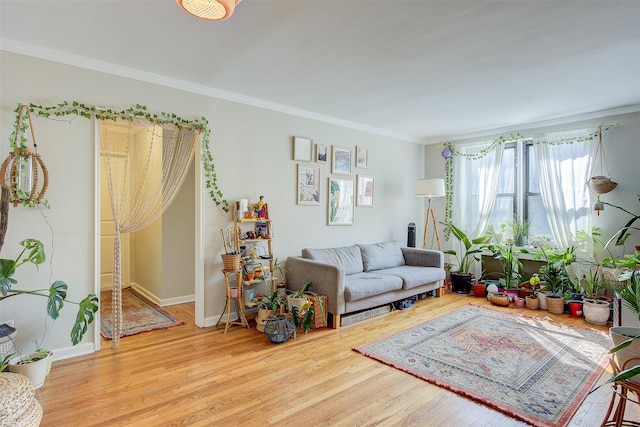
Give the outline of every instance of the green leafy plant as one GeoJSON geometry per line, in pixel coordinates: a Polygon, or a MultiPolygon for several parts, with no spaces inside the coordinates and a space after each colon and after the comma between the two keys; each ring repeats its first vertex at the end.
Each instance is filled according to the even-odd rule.
{"type": "Polygon", "coordinates": [[[445,227],[459,242],[459,250],[450,249],[442,252],[454,256],[456,259],[457,272],[463,274],[469,274],[473,263],[480,260],[480,254],[486,246],[482,244],[487,241],[490,236],[487,235],[478,237],[474,239],[470,239],[462,230],[451,223],[444,223],[445,227]]]}
{"type": "Polygon", "coordinates": [[[540,277],[545,283],[545,289],[552,292],[555,295],[562,296],[566,290],[573,288],[573,284],[567,267],[576,261],[575,250],[575,246],[570,246],[563,252],[558,252],[551,248],[538,244],[536,245],[541,251],[535,254],[534,259],[538,260],[543,258],[547,262],[539,270],[540,277]]]}
{"type": "Polygon", "coordinates": [[[517,256],[518,253],[528,253],[528,251],[524,249],[516,249],[511,245],[499,245],[490,245],[487,247],[492,253],[493,258],[497,260],[501,264],[503,271],[502,270],[505,289],[516,289],[520,283],[524,281],[524,266],[517,256]]]}
{"type": "Polygon", "coordinates": [[[24,294],[47,298],[46,308],[48,316],[54,320],[58,318],[65,302],[78,305],[79,309],[70,335],[73,346],[79,343],[88,329],[88,325],[94,321],[94,315],[98,309],[98,297],[94,294],[90,294],[79,303],[67,300],[67,284],[62,281],[55,281],[48,289],[32,290],[25,290],[13,288],[19,282],[13,277],[19,267],[27,263],[37,266],[45,262],[46,257],[43,244],[35,239],[25,239],[19,243],[24,247],[15,260],[11,259],[0,259],[0,301],[19,295],[24,294]]]}
{"type": "Polygon", "coordinates": [[[258,294],[254,300],[254,302],[258,304],[259,308],[261,308],[273,311],[275,315],[279,310],[285,303],[284,299],[281,296],[278,292],[273,292],[269,294],[258,294]]]}

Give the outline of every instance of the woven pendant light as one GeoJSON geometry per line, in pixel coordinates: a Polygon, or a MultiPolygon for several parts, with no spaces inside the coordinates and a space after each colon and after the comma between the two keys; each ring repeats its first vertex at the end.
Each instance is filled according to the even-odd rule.
{"type": "Polygon", "coordinates": [[[29,109],[27,105],[22,105],[19,110],[14,143],[13,141],[14,150],[5,160],[0,169],[0,185],[10,191],[10,201],[15,207],[21,204],[31,207],[43,202],[45,193],[48,186],[48,171],[46,166],[37,150],[37,146],[29,109]],[[34,148],[28,148],[18,144],[18,140],[22,138],[22,122],[25,118],[25,113],[31,132],[34,148]]]}
{"type": "Polygon", "coordinates": [[[191,14],[197,17],[208,20],[220,21],[228,19],[233,14],[235,7],[242,0],[176,0],[182,9],[191,14]]]}

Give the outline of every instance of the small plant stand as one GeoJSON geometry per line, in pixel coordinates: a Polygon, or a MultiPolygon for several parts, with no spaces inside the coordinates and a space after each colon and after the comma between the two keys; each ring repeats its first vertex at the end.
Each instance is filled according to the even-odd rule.
{"type": "MultiPolygon", "coordinates": [[[[631,397],[634,393],[636,398],[640,395],[640,383],[636,383],[628,380],[616,382],[612,385],[613,393],[607,413],[601,426],[640,426],[640,422],[633,420],[625,419],[625,413],[627,401],[637,405],[639,403],[631,397]]],[[[610,362],[614,375],[621,371],[613,357],[610,362]]],[[[632,361],[640,360],[640,358],[633,358],[632,361]]]]}
{"type": "Polygon", "coordinates": [[[244,299],[242,287],[241,270],[226,270],[222,270],[225,279],[226,297],[225,306],[215,326],[219,325],[226,311],[227,313],[224,333],[226,334],[231,325],[237,325],[249,328],[244,309],[244,299]],[[232,295],[232,290],[229,278],[230,275],[235,275],[236,292],[232,295]],[[238,317],[235,321],[231,321],[231,313],[232,305],[235,305],[236,314],[238,317]]]}

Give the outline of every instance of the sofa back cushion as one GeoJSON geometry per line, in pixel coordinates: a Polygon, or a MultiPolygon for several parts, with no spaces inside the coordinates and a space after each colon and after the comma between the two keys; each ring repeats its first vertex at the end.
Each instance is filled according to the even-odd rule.
{"type": "Polygon", "coordinates": [[[401,266],[406,264],[404,258],[401,248],[398,243],[394,241],[386,242],[373,244],[359,245],[361,251],[365,272],[401,266]]]}
{"type": "Polygon", "coordinates": [[[360,249],[357,245],[353,246],[321,249],[316,249],[306,248],[302,250],[302,257],[305,258],[345,268],[344,269],[346,275],[354,274],[363,272],[363,261],[360,249]]]}

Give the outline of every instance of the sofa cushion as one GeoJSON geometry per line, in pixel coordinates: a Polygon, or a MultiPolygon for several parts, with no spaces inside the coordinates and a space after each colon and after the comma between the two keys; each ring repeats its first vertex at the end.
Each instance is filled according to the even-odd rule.
{"type": "Polygon", "coordinates": [[[405,263],[404,257],[401,249],[398,243],[394,241],[372,244],[358,245],[360,248],[364,265],[364,271],[367,272],[404,265],[405,263]]]}
{"type": "Polygon", "coordinates": [[[425,267],[404,265],[404,266],[396,267],[378,271],[375,272],[381,275],[388,275],[397,276],[401,278],[403,282],[403,289],[407,290],[431,283],[437,282],[445,279],[446,274],[444,269],[433,267],[425,267]]]}
{"type": "Polygon", "coordinates": [[[403,285],[402,279],[398,276],[378,274],[376,273],[359,273],[345,277],[345,288],[344,297],[346,302],[351,302],[382,294],[393,291],[401,290],[403,285]]]}
{"type": "Polygon", "coordinates": [[[302,250],[302,258],[311,259],[317,261],[341,267],[345,269],[345,275],[349,275],[363,272],[363,262],[360,249],[357,245],[346,247],[331,248],[321,249],[316,249],[306,248],[302,250]]]}

